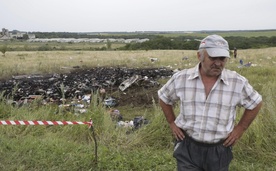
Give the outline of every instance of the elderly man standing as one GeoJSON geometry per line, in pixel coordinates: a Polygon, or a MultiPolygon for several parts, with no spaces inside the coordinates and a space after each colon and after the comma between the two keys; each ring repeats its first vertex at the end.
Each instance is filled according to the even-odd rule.
{"type": "Polygon", "coordinates": [[[176,159],[177,163],[177,167],[179,171],[228,171],[230,163],[233,157],[232,152],[232,146],[238,141],[257,115],[261,107],[262,101],[262,96],[249,84],[247,79],[234,71],[229,70],[224,68],[230,56],[228,43],[225,39],[218,35],[209,35],[201,41],[197,55],[199,62],[195,67],[189,69],[185,69],[175,74],[171,78],[158,92],[161,107],[169,124],[176,141],[173,155],[176,159]],[[236,106],[241,106],[245,109],[242,117],[239,122],[235,126],[236,112],[236,106]],[[180,112],[177,118],[174,112],[173,105],[180,100],[180,112]]]}

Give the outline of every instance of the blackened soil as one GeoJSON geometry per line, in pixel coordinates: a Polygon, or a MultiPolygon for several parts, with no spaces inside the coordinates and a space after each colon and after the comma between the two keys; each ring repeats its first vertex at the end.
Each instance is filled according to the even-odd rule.
{"type": "Polygon", "coordinates": [[[110,97],[112,97],[117,100],[118,105],[125,106],[123,105],[144,106],[152,105],[153,101],[157,102],[157,91],[161,86],[158,82],[158,80],[171,76],[173,72],[164,68],[148,68],[144,69],[138,68],[126,68],[112,67],[106,68],[100,67],[102,68],[80,69],[76,69],[66,74],[61,74],[57,73],[46,75],[20,75],[14,76],[10,79],[0,81],[0,90],[6,98],[11,99],[16,102],[30,97],[34,95],[42,97],[46,102],[55,102],[59,103],[63,98],[69,100],[83,97],[85,95],[97,92],[101,89],[106,91],[102,96],[103,99],[110,97]],[[123,91],[118,88],[122,82],[129,79],[137,74],[140,78],[123,91]]]}

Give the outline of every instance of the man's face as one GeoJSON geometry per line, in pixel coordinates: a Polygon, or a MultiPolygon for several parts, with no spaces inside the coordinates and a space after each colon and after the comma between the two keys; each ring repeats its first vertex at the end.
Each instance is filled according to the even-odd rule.
{"type": "Polygon", "coordinates": [[[201,62],[201,73],[208,77],[216,77],[220,75],[223,69],[224,68],[227,61],[227,57],[210,57],[207,52],[208,51],[204,50],[203,56],[198,55],[201,62]]]}

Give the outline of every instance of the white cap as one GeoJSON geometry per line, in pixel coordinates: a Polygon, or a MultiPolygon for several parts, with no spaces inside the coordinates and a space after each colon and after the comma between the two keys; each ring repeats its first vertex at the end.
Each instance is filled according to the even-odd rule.
{"type": "Polygon", "coordinates": [[[230,58],[229,50],[229,46],[227,41],[225,39],[218,35],[210,35],[208,36],[202,40],[200,44],[199,49],[206,49],[207,52],[210,57],[226,57],[230,58]]]}

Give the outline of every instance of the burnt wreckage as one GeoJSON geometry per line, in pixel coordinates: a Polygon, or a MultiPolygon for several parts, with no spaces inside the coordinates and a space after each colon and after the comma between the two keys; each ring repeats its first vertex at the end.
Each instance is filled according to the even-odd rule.
{"type": "Polygon", "coordinates": [[[145,87],[146,88],[154,86],[159,86],[157,80],[163,77],[168,77],[172,75],[173,71],[162,68],[148,68],[144,69],[138,68],[118,68],[109,67],[111,68],[97,67],[98,68],[84,69],[77,69],[73,70],[69,73],[63,74],[39,75],[22,75],[14,76],[10,79],[0,81],[0,91],[2,95],[14,103],[17,103],[24,100],[33,99],[40,97],[46,102],[54,102],[61,103],[62,99],[68,100],[85,98],[89,99],[87,95],[100,90],[100,89],[108,91],[124,91],[134,84],[145,87]]]}

